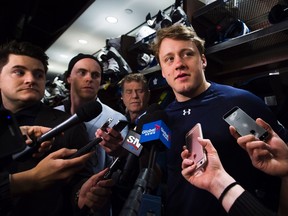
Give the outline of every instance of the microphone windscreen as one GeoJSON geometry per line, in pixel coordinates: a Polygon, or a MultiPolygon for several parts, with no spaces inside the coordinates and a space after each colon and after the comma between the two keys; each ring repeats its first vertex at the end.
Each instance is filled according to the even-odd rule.
{"type": "Polygon", "coordinates": [[[91,120],[99,115],[102,111],[102,106],[98,101],[94,100],[92,101],[87,103],[81,107],[76,111],[76,113],[78,117],[81,122],[86,122],[91,120]]]}
{"type": "Polygon", "coordinates": [[[135,122],[136,124],[137,125],[138,125],[138,121],[144,116],[148,114],[152,113],[157,110],[161,110],[162,108],[160,107],[162,106],[157,103],[154,103],[150,105],[146,110],[146,111],[139,116],[138,117],[135,122]]]}
{"type": "Polygon", "coordinates": [[[157,110],[152,113],[148,114],[148,113],[141,118],[139,120],[137,125],[136,132],[141,133],[143,125],[148,123],[156,121],[161,120],[166,124],[169,125],[169,120],[167,115],[165,111],[163,110],[157,110]]]}
{"type": "Polygon", "coordinates": [[[157,110],[161,110],[162,108],[160,107],[162,106],[157,103],[154,103],[152,104],[147,108],[146,113],[149,113],[147,114],[152,113],[157,110]]]}

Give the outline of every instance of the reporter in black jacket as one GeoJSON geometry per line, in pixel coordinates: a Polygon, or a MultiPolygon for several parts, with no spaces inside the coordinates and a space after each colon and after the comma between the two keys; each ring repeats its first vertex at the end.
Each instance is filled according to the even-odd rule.
{"type": "MultiPolygon", "coordinates": [[[[20,193],[12,196],[12,210],[8,215],[28,215],[32,216],[47,215],[59,216],[76,214],[85,205],[95,211],[103,206],[110,194],[111,180],[100,181],[104,173],[94,174],[97,176],[92,176],[92,171],[89,164],[85,164],[84,168],[79,172],[79,164],[81,169],[87,159],[87,155],[82,157],[69,160],[62,160],[76,150],[68,150],[64,148],[79,149],[88,143],[88,136],[84,124],[79,124],[65,131],[64,135],[56,136],[53,142],[52,148],[42,156],[37,158],[33,157],[23,161],[13,161],[6,167],[6,171],[12,175],[30,170],[44,164],[49,164],[49,162],[60,162],[49,168],[47,166],[37,170],[40,174],[34,176],[37,181],[29,190],[24,190],[20,193]],[[66,163],[72,163],[70,167],[71,171],[69,175],[62,176],[66,163]],[[97,194],[97,190],[101,192],[101,197],[97,194]],[[85,183],[85,187],[81,186],[85,183]]],[[[19,125],[31,126],[38,125],[52,128],[58,125],[70,117],[70,115],[63,112],[44,105],[41,101],[44,95],[46,79],[46,75],[48,68],[48,56],[44,53],[42,49],[30,43],[12,41],[0,47],[0,80],[1,98],[0,107],[10,110],[15,116],[19,125]]],[[[21,188],[24,189],[29,185],[23,183],[21,188]]]]}

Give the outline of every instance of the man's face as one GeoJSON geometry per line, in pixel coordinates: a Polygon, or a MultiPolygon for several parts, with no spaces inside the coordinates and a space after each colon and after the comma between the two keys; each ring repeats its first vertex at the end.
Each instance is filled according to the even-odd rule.
{"type": "Polygon", "coordinates": [[[39,60],[27,56],[10,54],[8,63],[5,65],[0,73],[0,85],[2,100],[3,104],[6,109],[10,109],[13,113],[23,108],[29,106],[39,101],[43,98],[45,89],[46,75],[43,64],[39,60]]]}
{"type": "Polygon", "coordinates": [[[149,99],[149,91],[148,91],[143,88],[143,84],[141,82],[137,82],[133,81],[131,82],[125,82],[123,88],[122,99],[124,104],[126,108],[129,112],[137,113],[143,111],[147,107],[149,99]]]}
{"type": "Polygon", "coordinates": [[[67,80],[70,85],[71,93],[71,97],[77,97],[78,99],[85,100],[91,100],[96,98],[98,93],[101,81],[101,68],[99,64],[94,60],[90,58],[85,58],[80,60],[76,63],[72,69],[71,73],[67,80]]]}
{"type": "Polygon", "coordinates": [[[196,46],[193,41],[174,40],[169,38],[165,38],[162,42],[159,51],[159,55],[160,63],[162,71],[162,76],[166,79],[168,83],[172,88],[178,101],[182,101],[189,97],[193,97],[203,92],[204,83],[206,82],[204,74],[204,70],[206,66],[206,60],[205,56],[200,54],[196,46]]]}

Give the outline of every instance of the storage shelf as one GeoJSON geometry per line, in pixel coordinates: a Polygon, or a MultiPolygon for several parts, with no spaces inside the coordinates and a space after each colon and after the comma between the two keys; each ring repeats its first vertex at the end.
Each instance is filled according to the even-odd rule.
{"type": "Polygon", "coordinates": [[[273,46],[288,41],[288,35],[286,31],[288,30],[288,21],[283,21],[283,22],[276,24],[270,26],[266,28],[257,30],[247,34],[246,35],[235,38],[229,40],[215,45],[207,48],[205,53],[209,55],[218,52],[244,44],[249,43],[253,46],[253,42],[257,43],[257,49],[264,48],[268,46],[266,45],[273,46]],[[269,44],[266,43],[268,42],[269,44]]]}
{"type": "Polygon", "coordinates": [[[288,65],[288,20],[272,25],[268,19],[268,15],[272,7],[280,3],[278,0],[219,0],[201,8],[193,13],[192,22],[194,28],[198,35],[206,40],[206,55],[208,62],[207,74],[211,77],[219,77],[243,75],[243,71],[250,73],[254,69],[258,72],[258,70],[274,70],[280,67],[288,65]],[[234,19],[242,20],[250,29],[250,33],[227,40],[222,42],[212,40],[216,38],[211,37],[216,27],[219,23],[223,24],[224,20],[234,19]]]}

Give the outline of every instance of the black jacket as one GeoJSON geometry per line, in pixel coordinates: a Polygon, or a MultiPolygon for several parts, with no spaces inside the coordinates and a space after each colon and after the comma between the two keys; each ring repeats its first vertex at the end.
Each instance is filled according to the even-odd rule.
{"type": "MultiPolygon", "coordinates": [[[[49,187],[43,190],[29,194],[26,194],[19,197],[13,198],[12,205],[13,203],[13,208],[8,215],[19,216],[17,215],[42,216],[58,216],[73,215],[73,210],[77,209],[74,200],[75,194],[80,187],[87,178],[92,175],[92,171],[90,169],[88,164],[87,167],[81,173],[77,173],[69,182],[60,181],[49,187]]],[[[18,121],[19,125],[39,125],[53,128],[67,119],[70,115],[61,111],[57,110],[40,103],[25,110],[21,110],[20,112],[15,114],[18,121]]],[[[85,126],[84,124],[79,124],[65,131],[63,135],[57,136],[49,153],[64,147],[69,148],[76,148],[78,149],[88,143],[88,137],[85,126]]],[[[7,168],[8,173],[15,173],[30,169],[36,166],[41,159],[30,158],[22,162],[12,161],[7,168]]]]}

